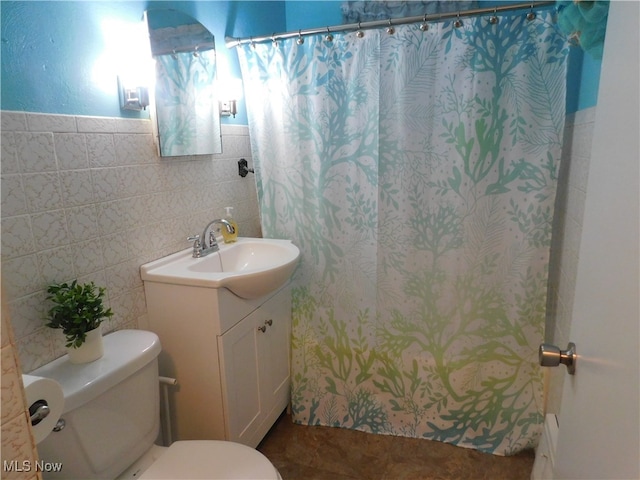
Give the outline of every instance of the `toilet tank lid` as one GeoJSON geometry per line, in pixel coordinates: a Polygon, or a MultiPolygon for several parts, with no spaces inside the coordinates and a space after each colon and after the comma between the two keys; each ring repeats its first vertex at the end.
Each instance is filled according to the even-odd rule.
{"type": "Polygon", "coordinates": [[[142,330],[120,330],[104,336],[104,354],[101,358],[90,363],[82,364],[73,364],[69,362],[67,354],[29,373],[30,375],[50,378],[56,380],[62,387],[65,399],[64,413],[69,412],[95,398],[144,367],[157,358],[161,350],[159,338],[155,333],[142,330]]]}

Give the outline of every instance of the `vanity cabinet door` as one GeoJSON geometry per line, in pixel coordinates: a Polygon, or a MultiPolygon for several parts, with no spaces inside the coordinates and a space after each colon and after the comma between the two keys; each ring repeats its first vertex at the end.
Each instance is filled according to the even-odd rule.
{"type": "Polygon", "coordinates": [[[230,329],[223,335],[218,338],[222,384],[223,402],[225,422],[226,439],[246,444],[257,428],[262,418],[259,380],[258,335],[256,311],[230,329]]]}
{"type": "Polygon", "coordinates": [[[218,338],[225,422],[226,439],[239,442],[255,448],[275,422],[289,402],[290,392],[290,353],[291,309],[291,292],[289,288],[285,288],[244,319],[218,338]]]}
{"type": "Polygon", "coordinates": [[[290,359],[291,325],[291,296],[290,289],[286,289],[265,303],[260,309],[262,324],[266,329],[258,332],[258,355],[261,360],[259,372],[260,382],[260,393],[263,404],[263,412],[265,416],[262,422],[262,430],[266,433],[289,403],[290,395],[290,359]]]}

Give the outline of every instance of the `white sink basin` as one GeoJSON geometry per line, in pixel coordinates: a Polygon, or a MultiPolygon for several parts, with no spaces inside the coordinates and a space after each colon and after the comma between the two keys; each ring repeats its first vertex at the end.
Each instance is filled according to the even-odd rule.
{"type": "Polygon", "coordinates": [[[201,258],[192,258],[193,249],[190,248],[146,264],[141,267],[141,277],[145,281],[214,288],[227,288],[241,298],[250,299],[258,298],[276,290],[287,282],[295,269],[300,254],[299,249],[288,240],[240,237],[235,243],[229,244],[220,243],[220,250],[201,258]]]}

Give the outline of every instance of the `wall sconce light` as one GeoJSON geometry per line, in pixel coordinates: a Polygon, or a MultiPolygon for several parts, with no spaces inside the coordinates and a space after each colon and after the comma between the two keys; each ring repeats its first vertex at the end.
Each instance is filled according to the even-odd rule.
{"type": "Polygon", "coordinates": [[[220,100],[220,116],[231,116],[235,118],[237,111],[237,101],[243,97],[243,90],[242,81],[238,78],[228,78],[220,84],[220,93],[219,98],[228,98],[225,100],[220,100]]]}
{"type": "Polygon", "coordinates": [[[226,100],[220,102],[220,116],[231,116],[235,118],[237,111],[237,100],[226,100]]]}
{"type": "Polygon", "coordinates": [[[118,81],[121,109],[139,111],[145,109],[149,104],[149,89],[145,86],[133,86],[127,82],[125,82],[119,75],[118,81]]]}

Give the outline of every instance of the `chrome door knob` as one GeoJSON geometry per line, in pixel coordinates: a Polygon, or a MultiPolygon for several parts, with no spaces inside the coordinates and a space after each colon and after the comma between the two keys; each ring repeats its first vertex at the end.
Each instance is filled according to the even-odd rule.
{"type": "Polygon", "coordinates": [[[558,346],[542,343],[539,348],[539,362],[542,367],[554,367],[562,364],[566,365],[568,373],[572,375],[575,374],[577,357],[575,343],[570,342],[566,350],[560,350],[558,346]]]}

